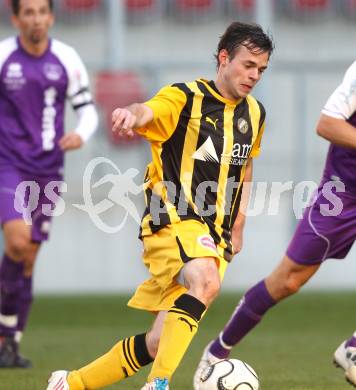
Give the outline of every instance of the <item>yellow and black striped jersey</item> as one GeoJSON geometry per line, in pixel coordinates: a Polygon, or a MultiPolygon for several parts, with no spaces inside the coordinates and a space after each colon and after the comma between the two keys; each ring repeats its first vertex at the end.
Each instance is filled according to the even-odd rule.
{"type": "Polygon", "coordinates": [[[265,111],[261,103],[251,96],[235,101],[229,100],[220,95],[213,82],[201,79],[192,82],[175,84],[163,88],[150,100],[144,103],[154,112],[154,119],[147,125],[137,131],[151,143],[152,161],[147,168],[145,178],[146,209],[142,220],[140,236],[149,235],[166,225],[175,223],[181,220],[195,219],[207,224],[221,256],[228,260],[232,258],[231,230],[239,208],[242,184],[248,158],[256,157],[260,152],[260,145],[265,123],[265,111]]]}

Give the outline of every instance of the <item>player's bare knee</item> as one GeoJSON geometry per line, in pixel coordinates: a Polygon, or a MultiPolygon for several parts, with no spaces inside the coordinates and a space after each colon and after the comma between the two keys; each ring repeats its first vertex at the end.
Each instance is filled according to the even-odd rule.
{"type": "Polygon", "coordinates": [[[190,290],[193,295],[207,306],[211,304],[218,294],[220,290],[221,284],[220,278],[218,273],[217,268],[208,270],[203,274],[199,275],[195,281],[192,285],[190,290]]]}
{"type": "Polygon", "coordinates": [[[302,285],[302,284],[298,277],[298,274],[293,273],[289,275],[288,276],[284,281],[282,285],[284,296],[289,296],[294,294],[298,292],[302,285]]]}

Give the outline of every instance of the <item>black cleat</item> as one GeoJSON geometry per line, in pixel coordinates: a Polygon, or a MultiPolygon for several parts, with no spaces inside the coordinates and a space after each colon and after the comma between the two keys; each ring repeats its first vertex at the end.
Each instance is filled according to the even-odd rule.
{"type": "Polygon", "coordinates": [[[4,337],[1,343],[0,348],[0,368],[31,368],[32,366],[31,361],[25,358],[18,354],[18,345],[12,337],[4,337]]]}
{"type": "Polygon", "coordinates": [[[9,337],[4,337],[1,343],[0,348],[0,368],[10,368],[14,367],[15,362],[17,353],[17,345],[13,338],[9,337]]]}
{"type": "Polygon", "coordinates": [[[17,353],[14,363],[14,368],[25,368],[23,369],[32,368],[33,366],[32,361],[28,359],[18,354],[17,353]]]}

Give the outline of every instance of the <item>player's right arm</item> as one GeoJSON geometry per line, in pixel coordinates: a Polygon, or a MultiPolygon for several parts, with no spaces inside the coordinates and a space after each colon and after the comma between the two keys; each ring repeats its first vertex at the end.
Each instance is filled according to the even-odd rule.
{"type": "Polygon", "coordinates": [[[153,98],[141,104],[136,103],[124,108],[119,108],[114,111],[112,117],[113,125],[112,130],[123,134],[132,135],[134,130],[150,142],[163,142],[170,138],[176,128],[181,114],[187,101],[187,97],[184,91],[176,85],[164,86],[153,98]]]}
{"type": "Polygon", "coordinates": [[[112,114],[112,131],[121,134],[133,135],[133,131],[138,128],[144,127],[153,120],[154,116],[153,110],[149,107],[144,104],[135,103],[127,107],[115,109],[112,114]]]}
{"type": "Polygon", "coordinates": [[[356,109],[356,61],[349,68],[346,73],[342,83],[329,98],[323,110],[316,129],[317,134],[334,144],[348,148],[356,148],[356,134],[355,127],[347,121],[351,116],[355,115],[356,109]]]}

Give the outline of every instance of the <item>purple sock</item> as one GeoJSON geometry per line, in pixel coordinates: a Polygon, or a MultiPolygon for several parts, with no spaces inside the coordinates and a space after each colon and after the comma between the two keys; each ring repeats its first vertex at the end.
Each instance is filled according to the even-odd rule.
{"type": "Polygon", "coordinates": [[[351,338],[346,342],[346,347],[350,347],[348,346],[355,347],[356,349],[356,331],[351,338]]]}
{"type": "Polygon", "coordinates": [[[16,331],[17,321],[22,288],[23,288],[23,263],[14,262],[11,258],[4,254],[0,268],[0,316],[1,314],[0,322],[0,335],[8,337],[9,336],[14,336],[16,331]]]}
{"type": "Polygon", "coordinates": [[[20,302],[19,306],[18,317],[17,331],[19,332],[23,332],[26,326],[28,319],[29,314],[32,304],[33,299],[32,288],[32,277],[23,277],[23,288],[21,294],[20,302]]]}
{"type": "Polygon", "coordinates": [[[263,316],[270,308],[274,306],[276,302],[267,291],[264,280],[263,280],[250,289],[241,300],[224,329],[216,340],[212,344],[209,351],[215,356],[222,359],[226,358],[229,356],[231,348],[235,345],[260,322],[263,316]]]}

